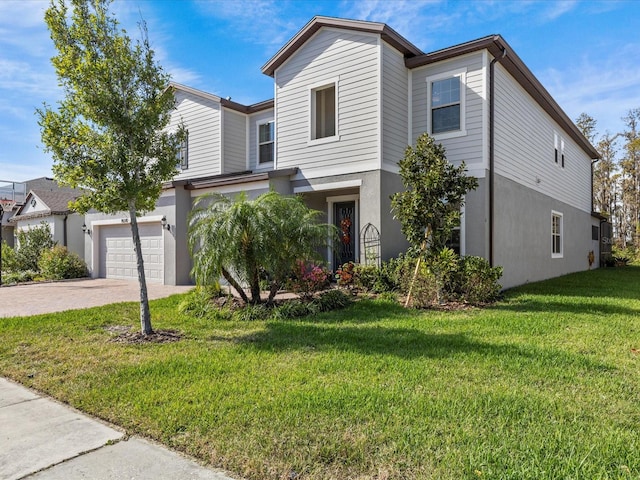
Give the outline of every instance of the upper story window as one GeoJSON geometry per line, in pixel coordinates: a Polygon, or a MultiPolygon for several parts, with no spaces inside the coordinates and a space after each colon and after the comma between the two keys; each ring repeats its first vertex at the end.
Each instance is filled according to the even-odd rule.
{"type": "Polygon", "coordinates": [[[188,135],[180,144],[176,153],[176,162],[180,169],[184,170],[188,168],[188,135]]]}
{"type": "Polygon", "coordinates": [[[565,143],[563,138],[556,132],[554,132],[554,157],[555,163],[559,165],[563,168],[565,167],[565,143]]]}
{"type": "Polygon", "coordinates": [[[335,137],[337,134],[337,106],[336,83],[331,83],[311,90],[311,140],[321,139],[335,137]]]}
{"type": "Polygon", "coordinates": [[[274,150],[275,130],[273,121],[269,121],[258,125],[258,163],[261,164],[272,163],[274,160],[274,150]]]}
{"type": "Polygon", "coordinates": [[[552,211],[551,224],[552,255],[552,258],[559,258],[563,257],[563,217],[562,213],[552,211]]]}
{"type": "Polygon", "coordinates": [[[457,71],[434,76],[427,78],[428,87],[429,119],[429,132],[433,135],[439,138],[444,138],[466,135],[465,126],[465,71],[457,71]]]}

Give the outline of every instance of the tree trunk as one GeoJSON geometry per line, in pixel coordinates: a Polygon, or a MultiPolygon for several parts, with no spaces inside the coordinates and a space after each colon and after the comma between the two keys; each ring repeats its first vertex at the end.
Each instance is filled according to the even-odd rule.
{"type": "Polygon", "coordinates": [[[136,213],[136,209],[133,199],[129,203],[129,208],[131,229],[134,243],[134,247],[136,254],[138,279],[140,288],[140,313],[141,331],[144,336],[153,333],[151,322],[148,296],[144,266],[143,257],[141,249],[141,244],[137,220],[136,213]]]}
{"type": "Polygon", "coordinates": [[[242,288],[231,275],[227,270],[223,268],[222,273],[223,276],[227,281],[238,293],[246,305],[250,302],[246,294],[242,288]]]}
{"type": "Polygon", "coordinates": [[[410,303],[412,294],[413,287],[417,278],[421,261],[423,256],[426,249],[428,240],[431,233],[431,226],[429,225],[425,231],[425,237],[423,242],[421,246],[420,253],[416,265],[412,278],[407,296],[404,306],[406,309],[410,303]]]}
{"type": "Polygon", "coordinates": [[[274,298],[279,290],[280,287],[280,283],[274,280],[271,284],[269,294],[267,301],[268,304],[271,304],[273,302],[274,298]]]}
{"type": "Polygon", "coordinates": [[[256,305],[261,303],[260,290],[260,285],[259,274],[257,270],[254,270],[250,283],[251,299],[252,303],[256,305]]]}

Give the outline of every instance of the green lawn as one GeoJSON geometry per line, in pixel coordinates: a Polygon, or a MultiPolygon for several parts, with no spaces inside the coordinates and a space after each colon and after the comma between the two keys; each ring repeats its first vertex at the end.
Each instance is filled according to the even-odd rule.
{"type": "Polygon", "coordinates": [[[512,290],[504,301],[489,309],[452,312],[408,311],[387,302],[363,301],[342,311],[301,320],[247,323],[197,320],[176,313],[180,295],[151,303],[155,328],[178,328],[186,337],[174,344],[127,345],[110,342],[109,325],[139,326],[136,304],[121,304],[87,310],[26,318],[0,319],[0,374],[45,392],[80,409],[124,427],[128,433],[147,436],[246,478],[380,479],[635,479],[640,478],[640,351],[640,267],[586,272],[512,290]]]}

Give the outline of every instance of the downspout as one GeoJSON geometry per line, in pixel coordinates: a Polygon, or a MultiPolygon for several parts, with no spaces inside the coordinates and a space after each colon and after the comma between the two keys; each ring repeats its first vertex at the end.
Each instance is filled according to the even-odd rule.
{"type": "Polygon", "coordinates": [[[68,247],[67,242],[67,223],[68,215],[65,215],[63,219],[63,245],[64,247],[68,247]]]}
{"type": "Polygon", "coordinates": [[[494,64],[506,57],[506,49],[502,47],[502,55],[493,59],[490,63],[489,73],[490,81],[490,94],[489,117],[489,262],[492,267],[494,266],[493,252],[494,234],[494,138],[495,134],[494,130],[494,92],[495,88],[494,73],[494,64]]]}

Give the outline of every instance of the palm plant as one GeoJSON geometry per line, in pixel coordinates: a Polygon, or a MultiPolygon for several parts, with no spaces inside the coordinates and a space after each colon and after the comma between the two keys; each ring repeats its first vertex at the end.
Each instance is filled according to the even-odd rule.
{"type": "Polygon", "coordinates": [[[335,234],[335,227],[317,221],[322,212],[309,209],[299,197],[286,197],[274,192],[268,192],[251,201],[244,192],[234,199],[218,194],[208,194],[197,198],[189,220],[189,244],[194,266],[192,272],[197,284],[204,285],[218,281],[221,276],[236,290],[245,303],[260,304],[260,276],[265,273],[270,282],[268,302],[272,301],[278,290],[287,279],[297,260],[319,257],[319,251],[335,234]],[[244,293],[243,285],[248,285],[251,299],[244,293]]]}

